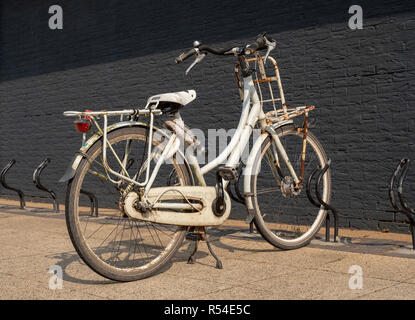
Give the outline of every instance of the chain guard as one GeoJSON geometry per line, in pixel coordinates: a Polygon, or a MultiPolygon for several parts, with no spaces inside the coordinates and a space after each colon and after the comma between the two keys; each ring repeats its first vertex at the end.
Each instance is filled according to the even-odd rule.
{"type": "Polygon", "coordinates": [[[225,200],[226,208],[224,214],[218,218],[212,211],[212,204],[216,197],[216,187],[188,186],[171,186],[169,187],[163,187],[151,188],[147,195],[150,205],[147,210],[142,210],[136,209],[147,207],[140,204],[136,205],[139,200],[139,195],[135,192],[129,192],[125,198],[124,205],[126,214],[132,218],[140,220],[163,224],[187,226],[217,226],[222,224],[229,216],[231,207],[230,196],[225,192],[225,200]],[[165,208],[169,206],[187,204],[190,200],[193,206],[197,206],[199,210],[193,210],[193,212],[189,212],[189,209],[177,209],[165,208]],[[161,194],[163,194],[156,204],[155,202],[161,194]]]}

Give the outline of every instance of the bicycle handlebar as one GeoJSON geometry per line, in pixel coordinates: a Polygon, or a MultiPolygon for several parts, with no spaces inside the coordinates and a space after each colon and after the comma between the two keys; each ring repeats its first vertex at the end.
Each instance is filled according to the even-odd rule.
{"type": "Polygon", "coordinates": [[[176,65],[183,62],[190,57],[196,54],[196,52],[197,52],[195,48],[193,48],[188,51],[188,52],[180,54],[179,56],[175,58],[176,65]]]}
{"type": "Polygon", "coordinates": [[[219,50],[211,47],[207,45],[198,45],[187,52],[181,54],[174,59],[177,64],[183,62],[190,57],[199,53],[203,51],[211,53],[217,55],[223,55],[240,54],[245,55],[245,54],[249,55],[254,53],[259,50],[267,49],[267,41],[271,42],[275,41],[265,33],[260,35],[259,35],[254,43],[245,46],[242,50],[237,47],[223,50],[219,50]]]}
{"type": "Polygon", "coordinates": [[[175,62],[177,63],[181,63],[192,56],[195,55],[200,52],[208,52],[217,55],[226,55],[233,54],[232,48],[223,50],[219,50],[211,47],[207,45],[199,45],[198,47],[190,49],[188,52],[182,54],[175,58],[175,62]]]}
{"type": "MultiPolygon", "coordinates": [[[[255,43],[248,45],[244,48],[244,54],[252,54],[256,52],[257,50],[261,50],[266,49],[267,46],[266,45],[265,35],[261,35],[256,39],[255,43]]],[[[272,42],[272,39],[271,40],[272,42]]]]}
{"type": "Polygon", "coordinates": [[[230,48],[222,50],[218,50],[214,48],[210,47],[206,45],[200,45],[199,48],[199,50],[204,51],[206,51],[216,55],[228,55],[233,54],[232,48],[230,48]]]}

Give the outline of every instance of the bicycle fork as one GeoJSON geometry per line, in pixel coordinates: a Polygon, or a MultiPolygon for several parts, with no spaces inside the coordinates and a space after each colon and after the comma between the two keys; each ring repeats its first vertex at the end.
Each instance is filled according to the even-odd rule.
{"type": "MultiPolygon", "coordinates": [[[[303,139],[301,156],[300,169],[300,179],[297,175],[287,154],[284,148],[278,135],[272,126],[265,126],[265,131],[270,134],[277,148],[278,153],[279,152],[287,167],[291,176],[292,176],[296,188],[301,188],[302,183],[304,180],[304,173],[306,150],[307,143],[308,123],[308,113],[306,113],[304,122],[303,131],[303,139]]],[[[276,151],[274,155],[272,152],[266,155],[271,157],[270,162],[271,167],[275,176],[277,177],[277,173],[280,178],[284,178],[281,173],[278,155],[276,151]]]]}
{"type": "MultiPolygon", "coordinates": [[[[264,130],[269,133],[271,136],[276,145],[277,149],[285,163],[295,183],[295,185],[298,185],[300,181],[297,176],[289,158],[284,148],[278,135],[272,127],[268,126],[264,130]]],[[[275,158],[278,159],[278,155],[274,155],[275,158]]],[[[271,165],[275,165],[275,162],[272,162],[271,165]]]]}
{"type": "Polygon", "coordinates": [[[246,223],[251,223],[255,215],[253,203],[253,200],[256,196],[252,189],[252,180],[258,173],[255,168],[255,163],[260,160],[256,157],[260,152],[262,145],[270,135],[275,145],[276,149],[266,153],[270,166],[279,186],[284,178],[280,168],[279,154],[281,159],[286,165],[296,188],[301,188],[301,185],[304,178],[304,167],[307,137],[307,123],[305,122],[303,133],[303,143],[300,168],[300,178],[296,173],[293,166],[281,141],[276,130],[286,125],[292,125],[292,120],[287,120],[280,123],[278,123],[272,126],[268,125],[263,128],[264,132],[255,143],[252,149],[245,168],[244,190],[245,202],[248,212],[246,223]]]}

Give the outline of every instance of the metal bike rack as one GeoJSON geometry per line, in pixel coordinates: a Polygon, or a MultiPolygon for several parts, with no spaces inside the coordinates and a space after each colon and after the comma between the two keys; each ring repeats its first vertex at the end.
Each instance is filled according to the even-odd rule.
{"type": "MultiPolygon", "coordinates": [[[[410,160],[403,158],[400,162],[393,174],[390,181],[388,189],[390,202],[393,208],[395,213],[398,212],[403,213],[407,217],[412,238],[412,247],[415,251],[415,220],[413,215],[415,215],[415,211],[406,204],[403,194],[403,183],[407,173],[410,164],[410,160]],[[394,188],[397,178],[398,180],[398,186],[397,190],[398,196],[399,201],[402,207],[399,208],[395,200],[394,188]]],[[[380,220],[383,222],[397,222],[395,215],[393,220],[380,220]]]]}
{"type": "MultiPolygon", "coordinates": [[[[229,182],[226,188],[226,190],[229,195],[231,199],[241,204],[245,205],[245,199],[240,191],[239,187],[239,183],[243,167],[241,164],[239,167],[237,180],[233,182],[229,182]],[[232,191],[231,186],[232,184],[234,188],[234,192],[232,191]]],[[[251,221],[249,227],[249,233],[253,233],[254,231],[254,225],[253,221],[251,221]]]]}
{"type": "Polygon", "coordinates": [[[80,193],[84,194],[88,196],[91,202],[90,209],[91,207],[90,215],[93,216],[98,217],[98,200],[94,194],[90,192],[83,189],[82,190],[81,188],[80,193]]]}
{"type": "Polygon", "coordinates": [[[23,209],[25,208],[25,204],[24,195],[23,191],[20,190],[16,188],[10,187],[6,182],[5,177],[9,170],[16,162],[13,158],[2,170],[0,174],[0,182],[2,186],[6,189],[11,190],[17,192],[18,195],[20,200],[20,208],[23,209]]]}
{"type": "Polygon", "coordinates": [[[47,192],[51,197],[53,201],[53,211],[58,213],[59,211],[59,204],[56,199],[56,194],[51,190],[42,185],[40,181],[40,176],[44,169],[50,162],[51,160],[47,157],[35,170],[33,174],[33,182],[38,189],[47,192]]]}
{"type": "Polygon", "coordinates": [[[327,164],[322,168],[319,166],[313,170],[307,182],[306,189],[306,193],[309,200],[314,206],[319,207],[323,206],[327,210],[326,221],[326,233],[325,237],[326,237],[325,241],[328,242],[330,241],[330,221],[329,210],[332,212],[334,220],[334,242],[337,242],[338,234],[338,217],[337,210],[333,207],[322,200],[320,190],[320,186],[321,180],[324,175],[330,167],[331,163],[331,159],[328,159],[327,164]],[[317,201],[314,200],[311,194],[311,190],[310,185],[312,180],[317,173],[318,173],[316,180],[315,186],[315,190],[317,201]]]}

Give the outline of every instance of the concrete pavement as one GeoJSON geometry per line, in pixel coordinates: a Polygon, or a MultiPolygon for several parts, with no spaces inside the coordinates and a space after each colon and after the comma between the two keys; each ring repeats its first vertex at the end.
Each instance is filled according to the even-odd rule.
{"type": "Polygon", "coordinates": [[[384,234],[375,232],[340,230],[341,243],[335,244],[316,239],[307,247],[290,251],[281,251],[274,248],[255,234],[249,234],[246,224],[230,221],[219,229],[209,230],[215,252],[222,260],[225,269],[216,270],[214,258],[208,254],[206,244],[202,242],[196,257],[198,261],[192,265],[187,264],[187,259],[193,248],[193,242],[185,241],[179,252],[163,271],[151,278],[129,283],[115,283],[96,274],[80,260],[71,243],[66,228],[63,213],[32,212],[11,208],[0,208],[0,299],[217,299],[233,299],[237,300],[252,299],[415,299],[415,254],[409,249],[410,235],[384,234]],[[49,266],[58,265],[63,269],[63,289],[49,289],[49,266]],[[349,284],[353,275],[348,273],[352,265],[362,269],[362,289],[350,289],[349,284]]]}

